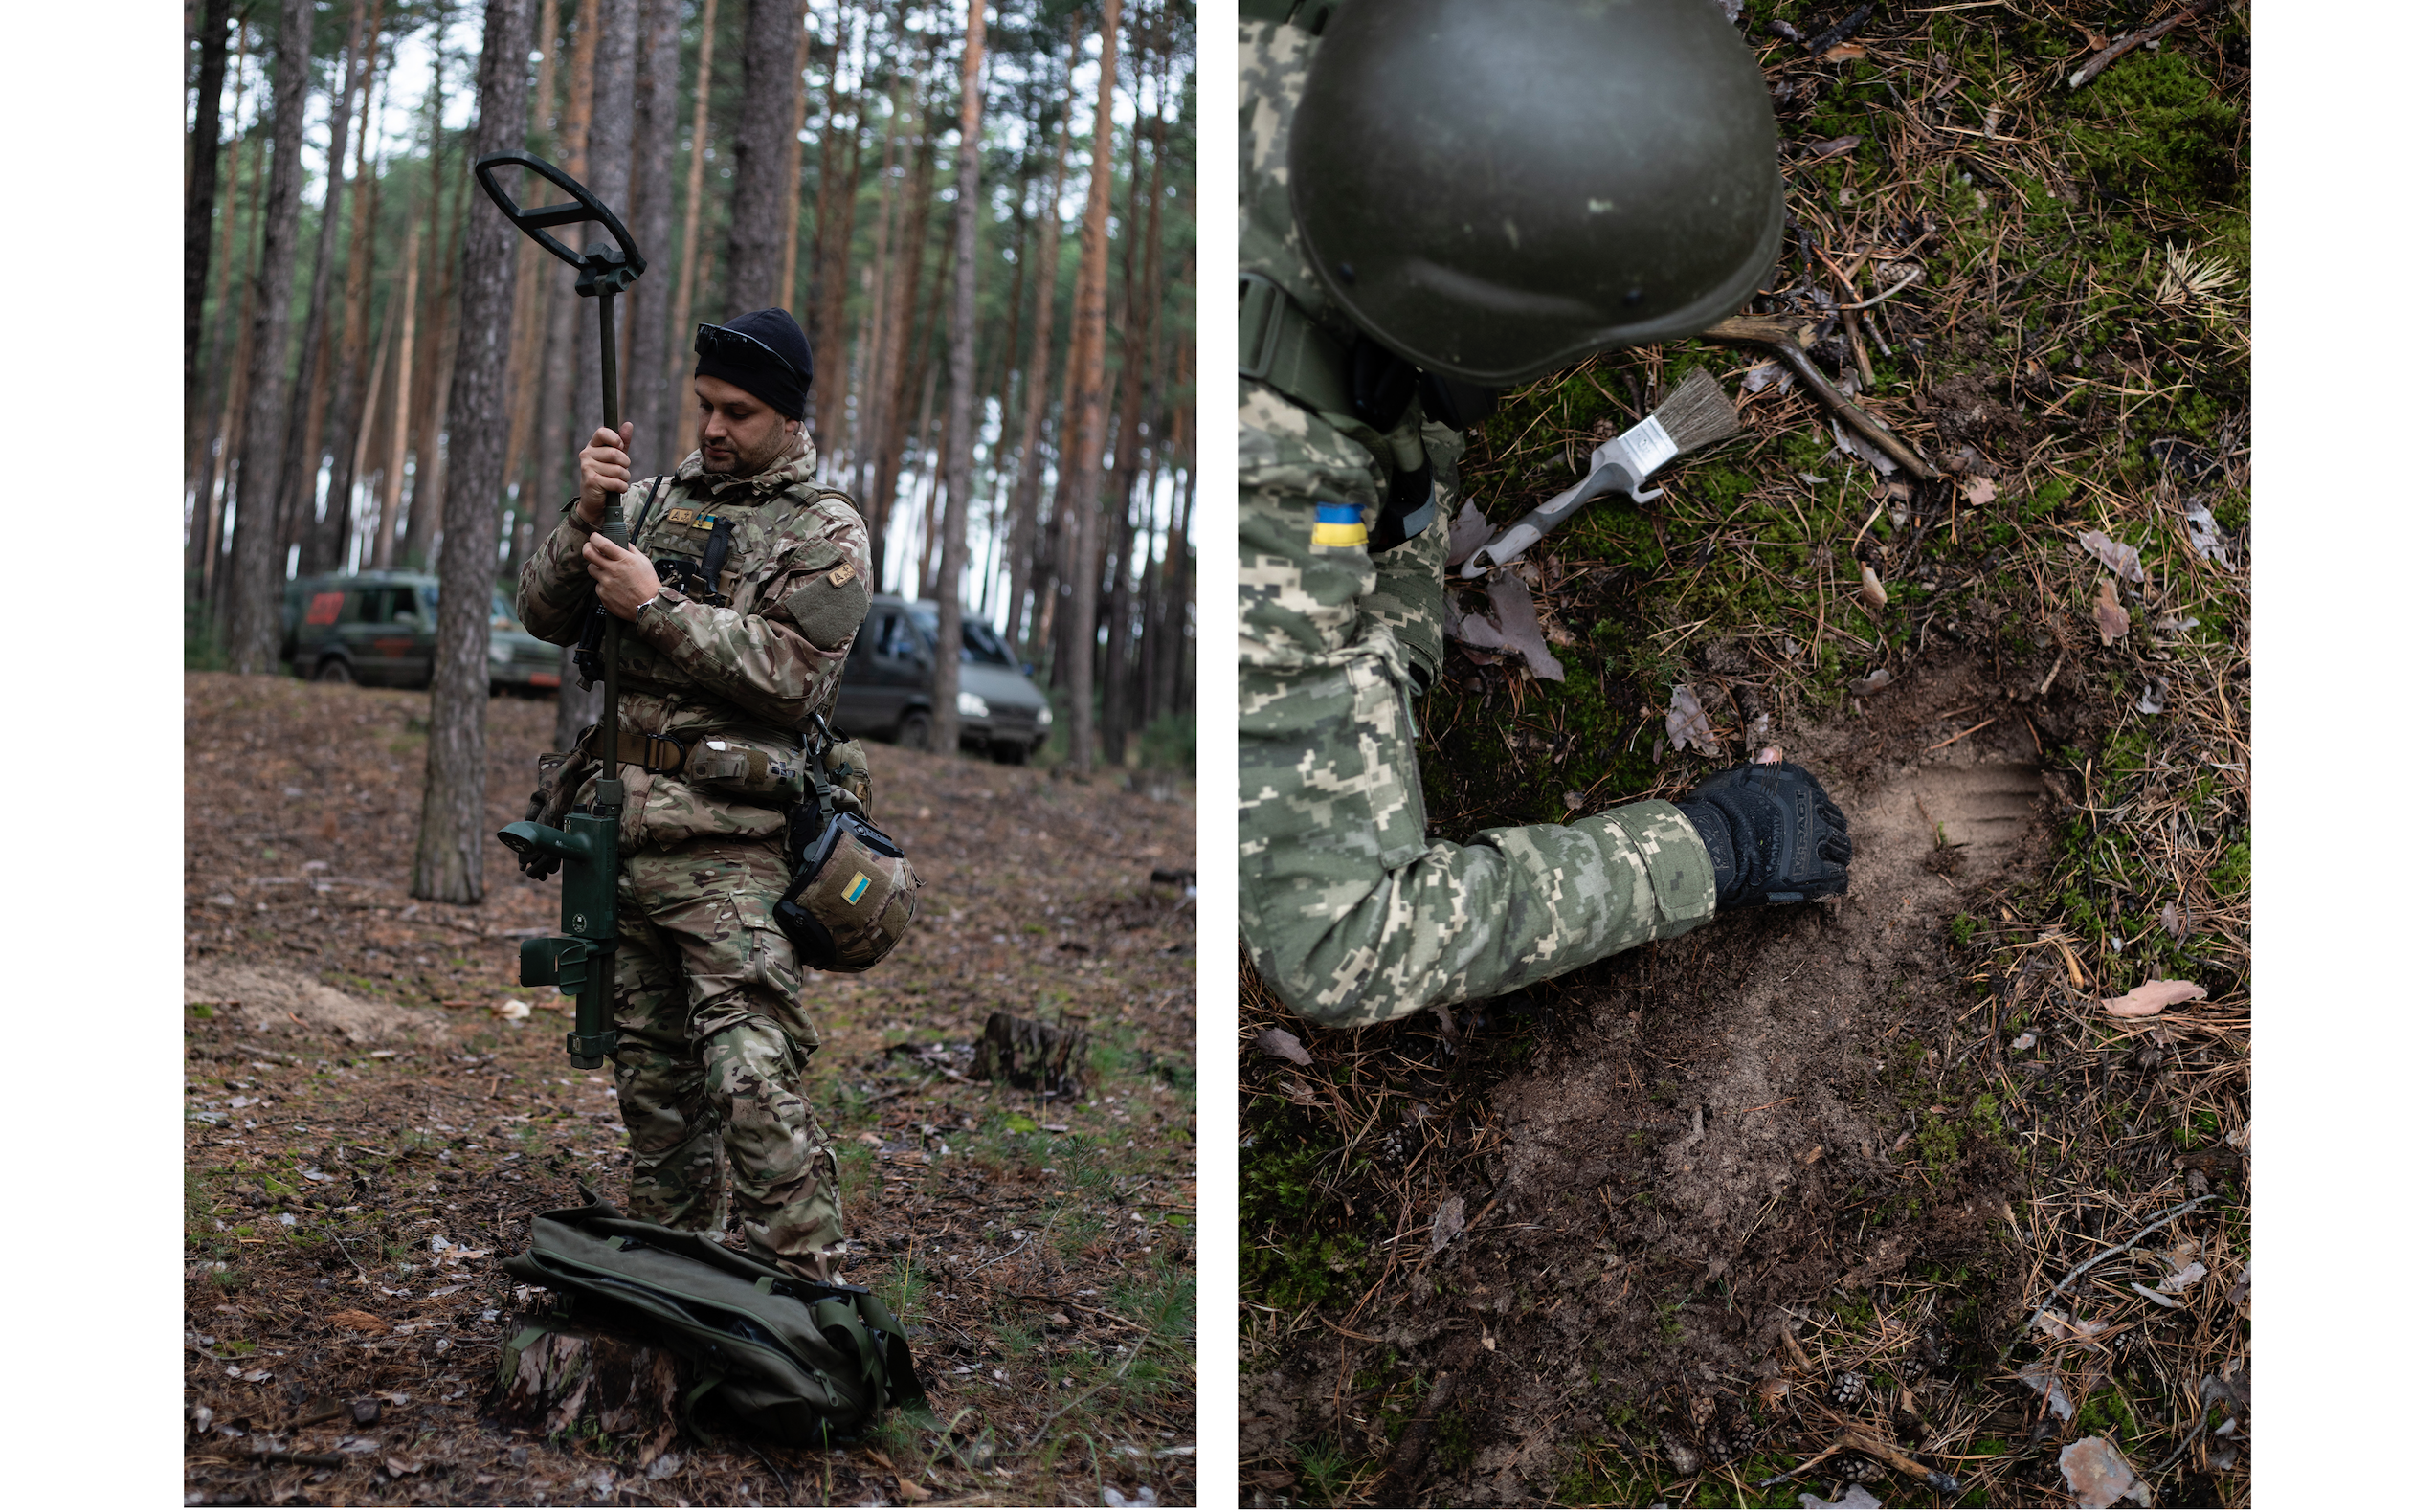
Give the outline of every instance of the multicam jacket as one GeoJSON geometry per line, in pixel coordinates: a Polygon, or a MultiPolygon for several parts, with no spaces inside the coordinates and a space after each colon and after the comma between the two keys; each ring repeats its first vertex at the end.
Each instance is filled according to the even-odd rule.
{"type": "MultiPolygon", "coordinates": [[[[1574,823],[1492,829],[1461,845],[1428,837],[1410,699],[1435,677],[1443,655],[1445,510],[1417,538],[1374,554],[1366,547],[1392,476],[1427,468],[1440,503],[1453,494],[1460,434],[1422,419],[1419,401],[1386,433],[1299,402],[1269,381],[1239,378],[1239,928],[1262,976],[1296,1012],[1322,1024],[1359,1024],[1513,989],[1707,922],[1715,908],[1714,872],[1704,846],[1679,810],[1662,801],[1625,805],[1574,823]]],[[[1312,325],[1342,339],[1352,331],[1302,263],[1285,191],[1287,132],[1316,38],[1291,26],[1251,24],[1240,29],[1240,267],[1287,298],[1312,325]]]]}
{"type": "MultiPolygon", "coordinates": [[[[795,750],[814,715],[834,706],[847,655],[871,599],[871,567],[866,526],[847,496],[815,485],[815,451],[807,440],[793,456],[749,478],[704,474],[697,452],[668,479],[639,478],[622,499],[633,546],[657,562],[673,557],[700,563],[718,522],[728,521],[729,544],[717,589],[726,604],[664,599],[620,629],[619,723],[624,731],[656,733],[690,744],[706,736],[729,735],[781,750],[795,750]]],[[[621,767],[627,793],[621,850],[717,834],[750,839],[776,835],[785,824],[783,812],[707,791],[676,773],[652,773],[631,764],[621,767]]],[[[532,634],[560,645],[575,644],[595,600],[581,552],[592,531],[570,507],[521,570],[516,611],[532,634]]],[[[589,783],[576,801],[591,801],[589,783]]]]}

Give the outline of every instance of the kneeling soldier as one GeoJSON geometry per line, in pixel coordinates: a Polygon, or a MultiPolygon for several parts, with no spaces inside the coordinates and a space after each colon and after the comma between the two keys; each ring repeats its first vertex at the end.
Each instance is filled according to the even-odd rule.
{"type": "Polygon", "coordinates": [[[1775,265],[1784,220],[1771,100],[1746,48],[1710,1],[1244,0],[1240,39],[1239,454],[1240,929],[1262,975],[1294,1011],[1321,1024],[1358,1024],[1505,992],[1708,922],[1718,909],[1841,894],[1852,851],[1842,812],[1798,766],[1745,766],[1709,779],[1682,802],[1629,803],[1576,822],[1491,829],[1460,845],[1428,838],[1410,700],[1435,678],[1443,656],[1446,519],[1463,431],[1486,415],[1501,389],[1607,349],[1693,335],[1742,306],[1775,265]]]}
{"type": "Polygon", "coordinates": [[[677,1228],[725,1234],[730,1172],[745,1242],[753,1254],[814,1280],[834,1280],[843,1235],[836,1162],[798,1088],[817,1034],[800,1001],[800,963],[771,913],[789,879],[781,841],[811,727],[835,704],[847,654],[872,597],[866,526],[848,497],[815,484],[815,454],[805,424],[811,351],[787,312],[766,308],[696,334],[700,448],[669,477],[633,479],[623,434],[598,430],[579,456],[581,494],[521,571],[517,612],[536,636],[576,645],[595,606],[632,625],[621,634],[618,766],[628,795],[620,836],[614,1004],[616,1090],[631,1145],[630,1215],[677,1228]],[[635,549],[622,549],[595,531],[610,495],[620,495],[635,549]]]}

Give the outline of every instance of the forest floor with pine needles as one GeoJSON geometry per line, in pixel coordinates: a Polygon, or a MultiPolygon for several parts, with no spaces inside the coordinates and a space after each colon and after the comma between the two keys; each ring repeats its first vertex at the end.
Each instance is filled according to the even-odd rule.
{"type": "MultiPolygon", "coordinates": [[[[1936,471],[1918,478],[1844,437],[1819,398],[1759,350],[1705,340],[1598,358],[1514,392],[1468,439],[1463,496],[1500,524],[1580,477],[1589,449],[1635,424],[1697,364],[1722,379],[1741,410],[1741,434],[1662,473],[1664,500],[1590,506],[1517,565],[1563,679],[1535,679],[1511,655],[1459,646],[1418,712],[1433,834],[1447,838],[1685,793],[1704,774],[1774,745],[1819,774],[1851,814],[1858,856],[1845,900],[1740,915],[1503,999],[1345,1034],[1302,1026],[1243,973],[1241,1476],[1250,1505],[2245,1505],[2249,1496],[2247,8],[2212,8],[2070,86],[2111,39],[2177,9],[2025,3],[1873,12],[1851,36],[1818,37],[1853,7],[1751,3],[1742,19],[1778,105],[1788,199],[1787,256],[1753,313],[1807,322],[1813,360],[1936,471]],[[2120,1000],[2151,979],[2195,983],[2204,997],[2131,1016],[2120,1000]],[[1269,1027],[1302,1037],[1307,1067],[1259,1048],[1269,1027]]],[[[1496,608],[1456,579],[1452,619],[1496,608]]]]}
{"type": "MultiPolygon", "coordinates": [[[[503,1273],[535,1212],[578,1204],[578,1182],[620,1200],[625,1138],[606,1074],[568,1068],[561,998],[516,985],[516,940],[557,927],[557,885],[524,881],[498,851],[481,905],[417,903],[408,896],[429,695],[201,673],[187,678],[186,1463],[188,1504],[1102,1504],[1104,1493],[1186,1505],[1195,1499],[1194,903],[1151,872],[1192,869],[1191,795],[1133,793],[1115,772],[1082,787],[1038,770],[873,746],[878,818],[906,848],[926,882],[915,930],[864,977],[812,976],[806,989],[823,1035],[805,1090],[840,1159],[850,1239],[845,1279],[875,1289],[905,1321],[940,1433],[890,1413],[862,1444],[825,1451],[752,1443],[711,1412],[662,1455],[584,1418],[554,1434],[500,1420],[492,1394],[506,1323],[542,1301],[503,1273]],[[1089,1031],[1091,1047],[1081,1095],[1052,1099],[972,1078],[972,1043],[994,1011],[1089,1031]]],[[[520,818],[554,716],[549,702],[499,698],[490,704],[491,819],[520,818]]]]}

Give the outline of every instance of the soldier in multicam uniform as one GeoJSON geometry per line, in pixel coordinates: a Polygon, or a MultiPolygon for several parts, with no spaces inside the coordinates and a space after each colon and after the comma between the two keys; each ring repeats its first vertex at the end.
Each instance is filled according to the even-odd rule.
{"type": "Polygon", "coordinates": [[[1291,1009],[1320,1024],[1364,1024],[1516,989],[1705,923],[1720,908],[1842,893],[1851,851],[1843,814],[1798,766],[1743,766],[1710,778],[1682,803],[1630,803],[1575,822],[1492,829],[1460,846],[1427,837],[1411,700],[1438,676],[1443,653],[1446,512],[1463,431],[1492,409],[1498,389],[1602,349],[1693,334],[1742,305],[1775,262],[1783,219],[1771,102],[1747,51],[1711,0],[1244,0],[1240,31],[1239,319],[1240,929],[1262,976],[1291,1009]]]}
{"type": "Polygon", "coordinates": [[[804,424],[811,355],[801,329],[785,310],[764,309],[696,334],[701,448],[667,478],[633,479],[625,449],[633,429],[597,431],[580,456],[581,494],[521,571],[517,612],[535,635],[574,645],[595,602],[621,620],[620,773],[625,782],[614,989],[614,1080],[631,1145],[630,1214],[676,1228],[725,1234],[729,1174],[748,1250],[811,1280],[835,1280],[843,1235],[837,1163],[798,1086],[818,1036],[801,1003],[797,954],[771,914],[789,878],[781,852],[787,799],[704,779],[705,752],[800,753],[815,715],[833,708],[851,642],[870,603],[871,555],[864,523],[848,497],[815,484],[815,452],[804,424]],[[627,550],[594,530],[613,491],[635,528],[627,550]]]}

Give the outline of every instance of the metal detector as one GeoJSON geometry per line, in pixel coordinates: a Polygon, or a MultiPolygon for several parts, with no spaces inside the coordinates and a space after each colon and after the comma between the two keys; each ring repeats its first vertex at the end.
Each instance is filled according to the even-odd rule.
{"type": "MultiPolygon", "coordinates": [[[[521,857],[542,853],[563,861],[562,936],[526,940],[520,948],[520,985],[553,986],[576,997],[576,1023],[566,1043],[573,1067],[595,1070],[615,1047],[616,1034],[608,1018],[616,936],[614,899],[618,858],[617,837],[625,796],[617,763],[619,620],[604,612],[601,650],[603,710],[596,736],[602,765],[592,804],[566,814],[564,830],[524,820],[504,826],[497,836],[521,857]]],[[[552,164],[524,153],[499,153],[478,160],[474,171],[484,191],[517,228],[578,272],[575,293],[598,300],[603,411],[610,433],[620,430],[614,299],[645,271],[644,258],[621,220],[577,181],[552,164]],[[519,207],[494,177],[505,166],[528,167],[573,196],[573,201],[527,210],[519,207]],[[579,255],[547,233],[549,227],[594,222],[614,235],[616,246],[595,242],[579,255]]],[[[607,499],[599,530],[621,548],[629,544],[621,498],[607,499]]]]}

